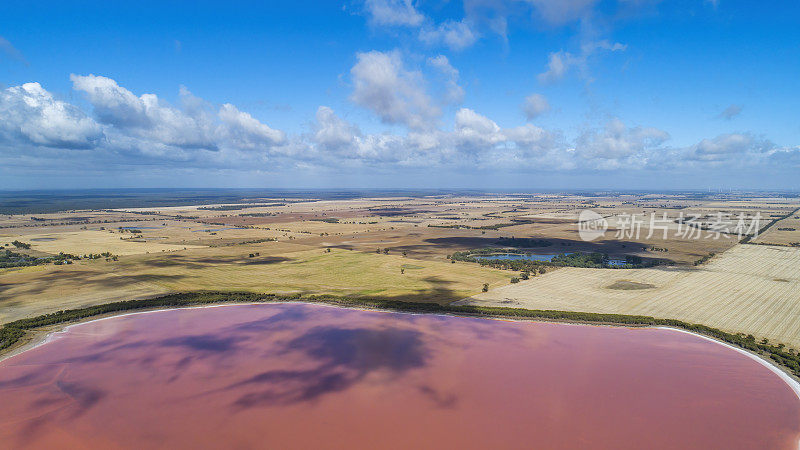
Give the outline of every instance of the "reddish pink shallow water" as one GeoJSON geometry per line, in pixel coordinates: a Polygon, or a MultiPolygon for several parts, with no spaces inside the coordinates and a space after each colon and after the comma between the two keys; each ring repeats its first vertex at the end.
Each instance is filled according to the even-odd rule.
{"type": "Polygon", "coordinates": [[[0,363],[0,447],[7,448],[632,448],[796,448],[800,427],[800,402],[788,386],[769,370],[738,352],[694,336],[670,330],[616,328],[370,312],[301,304],[276,304],[176,310],[111,318],[72,327],[52,342],[0,363]]]}

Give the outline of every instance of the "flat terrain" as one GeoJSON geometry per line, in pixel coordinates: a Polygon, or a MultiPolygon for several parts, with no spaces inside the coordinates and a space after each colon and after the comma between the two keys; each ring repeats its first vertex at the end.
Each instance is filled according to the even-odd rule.
{"type": "Polygon", "coordinates": [[[798,248],[791,245],[800,240],[797,196],[697,193],[601,193],[449,194],[376,196],[298,195],[225,197],[214,203],[212,193],[204,192],[193,205],[191,192],[183,197],[137,195],[127,207],[123,195],[111,201],[100,199],[28,199],[1,210],[14,212],[0,217],[0,257],[8,251],[42,263],[32,267],[0,268],[0,323],[62,309],[181,291],[222,290],[273,293],[323,293],[445,303],[471,297],[473,302],[520,307],[642,314],[681,319],[756,335],[798,346],[800,342],[798,248]],[[514,249],[538,255],[602,251],[611,258],[638,257],[670,264],[647,269],[595,269],[561,268],[515,285],[508,282],[520,273],[449,260],[454,252],[504,246],[500,238],[526,238],[540,246],[514,249]],[[598,213],[608,223],[605,235],[588,243],[581,239],[577,219],[586,208],[598,213]],[[751,242],[778,246],[737,244],[754,229],[751,217],[757,213],[763,218],[758,228],[785,216],[751,242]],[[723,216],[731,228],[741,216],[745,234],[715,232],[723,216]],[[107,204],[118,207],[106,209],[79,209],[82,201],[94,208],[107,204]],[[18,211],[31,201],[38,209],[23,214],[18,211]],[[69,263],[55,265],[60,253],[69,254],[69,263]],[[56,211],[61,203],[74,209],[56,211]],[[484,283],[490,291],[481,294],[484,283]]]}
{"type": "Polygon", "coordinates": [[[764,233],[752,241],[756,243],[780,245],[786,245],[800,247],[800,212],[795,212],[788,217],[778,221],[773,225],[764,233]]]}
{"type": "Polygon", "coordinates": [[[698,268],[654,268],[623,270],[565,268],[516,284],[504,286],[475,296],[462,303],[479,305],[512,306],[529,308],[648,315],[663,318],[674,318],[716,327],[733,332],[741,332],[800,347],[800,249],[776,246],[752,245],[739,245],[698,268]],[[630,287],[632,282],[638,284],[635,289],[618,288],[622,286],[630,287]]]}
{"type": "Polygon", "coordinates": [[[246,250],[236,247],[205,248],[196,250],[122,258],[118,261],[86,260],[59,266],[38,266],[19,269],[0,269],[0,323],[53,311],[119,300],[149,297],[170,292],[203,290],[244,291],[263,293],[294,293],[354,295],[428,302],[450,302],[479,292],[484,282],[496,286],[507,284],[514,272],[482,268],[473,264],[413,260],[396,254],[390,255],[336,249],[326,252],[321,248],[313,249],[298,244],[270,242],[251,246],[246,250]],[[246,251],[255,251],[260,254],[251,258],[246,251]]]}

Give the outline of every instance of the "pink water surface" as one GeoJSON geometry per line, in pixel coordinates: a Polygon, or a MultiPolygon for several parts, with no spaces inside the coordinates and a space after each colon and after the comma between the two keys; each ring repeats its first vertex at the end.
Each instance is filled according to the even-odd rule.
{"type": "Polygon", "coordinates": [[[761,364],[723,345],[672,330],[634,329],[373,312],[303,304],[271,304],[176,310],[129,315],[73,326],[48,343],[0,363],[0,447],[5,448],[407,448],[470,448],[747,449],[796,448],[800,431],[800,402],[787,384],[761,364]]]}

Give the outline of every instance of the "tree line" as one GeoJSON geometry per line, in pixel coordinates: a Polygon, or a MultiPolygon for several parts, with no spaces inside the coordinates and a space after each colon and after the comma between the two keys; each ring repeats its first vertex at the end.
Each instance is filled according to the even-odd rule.
{"type": "Polygon", "coordinates": [[[521,319],[562,321],[633,326],[663,326],[683,329],[719,340],[767,357],[787,368],[796,376],[800,376],[800,352],[780,344],[772,344],[766,338],[758,342],[752,334],[726,332],[719,329],[699,324],[694,324],[675,319],[665,319],[648,316],[514,308],[464,305],[445,305],[360,297],[347,297],[330,295],[274,294],[265,294],[241,292],[200,292],[196,293],[179,293],[148,299],[122,301],[75,309],[61,311],[6,323],[0,330],[0,349],[8,348],[24,336],[26,331],[45,326],[60,324],[100,315],[139,309],[168,308],[227,303],[282,302],[290,301],[331,304],[339,306],[382,309],[403,312],[430,312],[456,315],[498,317],[521,319]]]}

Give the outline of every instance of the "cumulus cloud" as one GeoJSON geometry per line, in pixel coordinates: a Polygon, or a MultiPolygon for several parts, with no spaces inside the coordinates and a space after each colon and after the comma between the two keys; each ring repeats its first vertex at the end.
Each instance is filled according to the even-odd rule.
{"type": "Polygon", "coordinates": [[[739,115],[743,108],[741,105],[731,104],[720,113],[718,117],[723,119],[730,120],[739,115]]]}
{"type": "Polygon", "coordinates": [[[455,143],[459,149],[472,153],[493,148],[496,145],[503,141],[501,129],[495,122],[484,116],[477,113],[471,109],[463,108],[457,111],[455,118],[455,123],[453,135],[455,143]]]}
{"type": "Polygon", "coordinates": [[[86,93],[88,100],[92,104],[95,113],[101,123],[113,126],[115,130],[123,131],[128,134],[176,147],[216,150],[217,144],[214,139],[214,125],[208,121],[206,116],[190,114],[166,103],[153,94],[144,94],[138,97],[128,90],[118,85],[116,81],[106,77],[91,75],[83,76],[72,74],[70,78],[74,89],[86,93]]]}
{"type": "Polygon", "coordinates": [[[442,113],[425,91],[423,75],[418,71],[409,71],[405,67],[398,51],[386,52],[373,51],[357,54],[357,61],[351,70],[354,88],[350,98],[353,102],[372,111],[379,116],[385,124],[402,124],[415,129],[429,128],[434,125],[435,120],[442,113]]]}
{"type": "Polygon", "coordinates": [[[276,146],[284,143],[286,138],[284,132],[274,129],[252,117],[249,113],[239,111],[233,104],[225,103],[220,109],[218,114],[221,121],[225,126],[220,128],[237,148],[253,149],[276,146]]]}
{"type": "Polygon", "coordinates": [[[107,133],[116,138],[140,146],[162,146],[190,150],[194,149],[216,151],[225,148],[237,150],[269,150],[286,142],[285,134],[268,126],[230,104],[224,104],[215,113],[205,101],[192,95],[184,86],[180,88],[181,108],[171,105],[152,94],[137,96],[121,86],[114,80],[106,77],[91,75],[82,76],[72,74],[73,89],[85,93],[99,122],[107,126],[107,133]]]}
{"type": "Polygon", "coordinates": [[[503,134],[506,140],[513,142],[516,148],[521,150],[528,156],[543,154],[552,150],[563,148],[563,144],[560,141],[560,136],[556,133],[551,132],[531,124],[525,125],[504,130],[503,134]]]}
{"type": "Polygon", "coordinates": [[[747,158],[766,154],[776,146],[767,140],[761,139],[749,134],[731,133],[720,135],[712,139],[703,139],[697,144],[689,148],[687,154],[690,159],[702,161],[718,161],[731,160],[739,158],[747,158]]]}
{"type": "Polygon", "coordinates": [[[75,106],[56,99],[38,83],[27,83],[20,86],[11,87],[0,92],[0,133],[6,143],[17,142],[46,147],[72,149],[89,149],[95,147],[104,137],[100,126],[75,106]]]}
{"type": "Polygon", "coordinates": [[[417,10],[412,0],[368,0],[364,3],[369,23],[374,26],[419,28],[417,37],[421,42],[433,46],[444,46],[456,51],[462,50],[474,44],[479,39],[479,34],[467,19],[457,20],[447,20],[438,24],[417,10]]]}
{"type": "Polygon", "coordinates": [[[800,168],[800,146],[796,146],[792,147],[788,147],[776,148],[769,152],[767,157],[770,162],[780,167],[787,168],[800,168]]]}
{"type": "Polygon", "coordinates": [[[316,113],[316,122],[314,129],[313,141],[323,150],[328,151],[333,151],[352,150],[357,143],[357,139],[361,136],[360,130],[355,126],[338,117],[330,107],[324,106],[320,106],[316,113]]]}
{"type": "Polygon", "coordinates": [[[538,80],[542,83],[549,84],[562,80],[572,68],[577,68],[581,73],[584,78],[589,78],[587,65],[589,58],[599,51],[607,51],[614,52],[626,50],[627,45],[619,43],[612,43],[606,40],[583,43],[580,53],[574,54],[564,51],[554,52],[549,54],[547,66],[546,70],[537,76],[538,80]]]}
{"type": "Polygon", "coordinates": [[[312,147],[313,158],[317,164],[331,164],[352,163],[368,165],[386,163],[412,164],[414,160],[421,159],[417,153],[426,151],[426,147],[421,136],[433,136],[436,132],[432,130],[422,133],[412,132],[405,136],[384,133],[364,135],[357,126],[339,117],[329,106],[319,106],[316,115],[316,122],[312,125],[313,133],[310,137],[308,144],[312,147]]]}
{"type": "Polygon", "coordinates": [[[530,124],[511,128],[500,127],[496,122],[468,108],[462,108],[456,113],[454,130],[450,133],[444,134],[441,139],[446,145],[451,145],[456,152],[450,152],[450,158],[465,163],[477,163],[484,167],[513,168],[559,169],[568,167],[569,163],[564,160],[565,145],[559,133],[549,131],[530,124]]]}
{"type": "Polygon", "coordinates": [[[540,94],[531,94],[525,98],[522,108],[524,114],[529,121],[551,110],[550,105],[546,98],[540,94]]]}
{"type": "Polygon", "coordinates": [[[452,50],[459,51],[471,46],[476,42],[479,37],[478,33],[465,21],[456,21],[448,20],[436,26],[426,26],[421,29],[419,33],[419,40],[430,45],[444,45],[448,47],[452,50]]]}
{"type": "Polygon", "coordinates": [[[413,130],[404,135],[382,133],[365,135],[355,126],[339,118],[329,107],[319,107],[310,142],[318,161],[334,161],[338,157],[368,165],[391,163],[407,166],[432,167],[443,165],[466,166],[477,163],[487,167],[511,166],[516,167],[531,165],[539,167],[554,165],[542,159],[550,153],[557,153],[563,144],[558,135],[529,124],[521,127],[504,129],[492,120],[468,108],[461,108],[455,113],[453,130],[449,131],[435,129],[425,130],[413,130]]]}
{"type": "Polygon", "coordinates": [[[462,101],[465,93],[463,88],[458,84],[459,78],[459,71],[452,66],[446,56],[442,55],[437,55],[439,56],[429,58],[427,63],[439,71],[446,79],[446,90],[445,101],[452,103],[458,103],[462,101]]]}
{"type": "Polygon", "coordinates": [[[581,134],[576,142],[575,151],[577,155],[585,159],[598,161],[598,167],[608,166],[615,167],[622,165],[626,162],[646,163],[650,157],[649,152],[657,148],[670,138],[668,132],[652,127],[627,127],[621,120],[614,118],[608,122],[602,131],[596,130],[588,130],[581,134]]]}
{"type": "Polygon", "coordinates": [[[370,23],[374,25],[385,26],[404,26],[415,27],[421,25],[425,18],[425,16],[417,11],[411,0],[368,0],[364,3],[368,14],[370,23]]]}
{"type": "MultiPolygon", "coordinates": [[[[404,68],[399,56],[377,52],[364,58],[377,57],[378,62],[353,73],[369,86],[354,89],[354,96],[390,122],[410,125],[404,132],[366,132],[339,116],[328,106],[320,106],[308,133],[292,137],[228,103],[216,107],[181,87],[179,106],[170,105],[152,94],[136,95],[107,77],[73,76],[74,89],[85,93],[94,110],[94,119],[76,106],[58,99],[35,82],[0,90],[0,158],[7,167],[11,164],[57,168],[71,160],[71,167],[91,166],[96,167],[147,167],[264,170],[279,167],[352,167],[489,168],[515,170],[602,170],[681,167],[701,169],[705,167],[800,167],[800,147],[779,147],[765,139],[749,133],[724,134],[683,148],[666,147],[670,134],[655,127],[629,126],[616,117],[600,128],[589,127],[574,139],[566,139],[560,132],[529,124],[508,128],[470,108],[459,108],[454,114],[451,130],[432,125],[440,116],[419,105],[430,107],[431,99],[415,84],[407,85],[418,75],[404,68]],[[425,95],[423,102],[414,95],[425,95]],[[427,120],[427,127],[417,124],[427,120]]],[[[457,80],[458,73],[441,54],[426,62],[448,79],[457,80]]]]}

